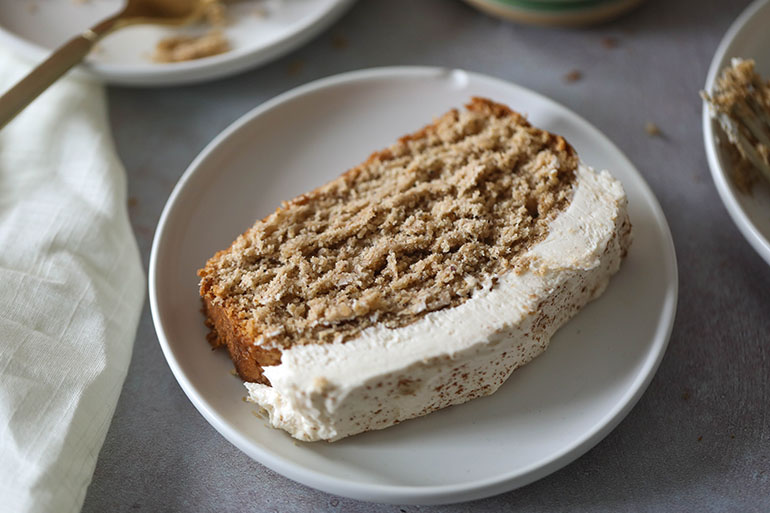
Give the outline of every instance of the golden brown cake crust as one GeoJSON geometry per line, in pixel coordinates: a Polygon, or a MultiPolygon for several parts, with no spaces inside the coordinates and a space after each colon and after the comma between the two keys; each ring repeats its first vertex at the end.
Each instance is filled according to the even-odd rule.
{"type": "Polygon", "coordinates": [[[547,234],[548,222],[568,204],[578,161],[574,150],[560,137],[532,127],[522,116],[503,105],[473,97],[465,112],[451,111],[415,133],[404,136],[390,148],[373,153],[365,162],[325,185],[285,203],[272,214],[251,227],[228,248],[215,254],[198,273],[214,347],[226,345],[242,379],[266,383],[260,367],[279,363],[281,349],[297,344],[344,341],[377,322],[393,328],[407,325],[432,311],[456,306],[468,299],[481,283],[517,266],[521,254],[547,234]]]}
{"type": "Polygon", "coordinates": [[[276,349],[270,350],[254,345],[253,340],[243,329],[243,325],[236,321],[237,317],[223,307],[212,305],[210,299],[203,297],[204,305],[203,311],[206,318],[206,325],[211,330],[207,338],[214,349],[225,345],[240,377],[246,381],[270,384],[263,375],[261,366],[276,365],[280,362],[281,352],[276,349]]]}

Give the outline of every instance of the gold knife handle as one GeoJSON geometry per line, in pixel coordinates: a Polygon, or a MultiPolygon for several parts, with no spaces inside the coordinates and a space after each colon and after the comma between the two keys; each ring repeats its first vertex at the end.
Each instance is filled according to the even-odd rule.
{"type": "Polygon", "coordinates": [[[115,28],[120,18],[120,14],[102,22],[69,41],[63,45],[3,95],[0,99],[0,130],[36,98],[59,78],[76,65],[80,63],[98,41],[105,35],[115,28]]]}

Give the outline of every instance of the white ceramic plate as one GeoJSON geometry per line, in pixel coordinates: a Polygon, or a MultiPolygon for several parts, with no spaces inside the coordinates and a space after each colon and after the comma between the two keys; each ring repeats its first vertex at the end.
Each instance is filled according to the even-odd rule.
{"type": "MultiPolygon", "coordinates": [[[[174,85],[204,81],[229,75],[263,64],[284,54],[313,38],[332,23],[352,4],[354,0],[239,0],[228,7],[230,23],[225,32],[234,49],[223,54],[187,62],[175,63],[155,63],[150,59],[156,43],[162,38],[177,33],[202,33],[203,27],[179,29],[145,25],[125,28],[105,38],[79,68],[98,78],[114,84],[149,86],[174,85]]],[[[59,45],[106,17],[117,12],[123,4],[123,0],[91,0],[81,3],[71,0],[1,0],[0,5],[0,41],[32,61],[40,61],[59,45]]]]}
{"type": "MultiPolygon", "coordinates": [[[[744,194],[737,190],[730,176],[728,163],[717,142],[717,124],[710,118],[707,106],[703,106],[703,121],[704,143],[712,176],[720,196],[734,222],[747,240],[766,262],[770,265],[770,184],[763,180],[755,186],[752,195],[744,194]]],[[[731,26],[722,40],[711,63],[705,87],[707,91],[711,90],[720,71],[727,66],[733,57],[751,58],[756,61],[757,71],[765,77],[770,77],[770,0],[761,0],[753,3],[741,14],[731,26]]]]}
{"type": "Polygon", "coordinates": [[[469,500],[503,492],[536,480],[574,460],[602,439],[630,410],[648,385],[664,353],[674,318],[677,298],[677,271],[673,245],[667,223],[653,194],[630,162],[606,137],[571,111],[531,91],[503,81],[463,71],[405,67],[359,71],[317,81],[284,94],[250,112],[217,137],[190,166],[176,186],[161,216],[151,255],[149,284],[152,312],[160,343],[173,373],[194,405],[223,436],[257,461],[294,480],[334,494],[378,502],[405,503],[439,503],[469,500]],[[254,417],[255,406],[243,402],[244,386],[230,374],[232,366],[225,352],[212,352],[206,342],[195,273],[204,261],[284,200],[319,186],[406,133],[411,132],[450,108],[462,106],[473,95],[487,96],[528,114],[533,123],[566,137],[590,165],[611,169],[626,187],[636,239],[627,259],[605,294],[559,331],[547,353],[514,374],[496,394],[379,431],[362,434],[334,443],[299,443],[254,417]]]}

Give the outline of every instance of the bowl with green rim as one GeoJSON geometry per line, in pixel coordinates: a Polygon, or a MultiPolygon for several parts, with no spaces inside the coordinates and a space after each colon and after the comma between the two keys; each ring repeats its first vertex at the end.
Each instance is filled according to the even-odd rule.
{"type": "Polygon", "coordinates": [[[640,4],[644,0],[464,0],[469,4],[491,15],[507,20],[529,24],[547,26],[585,26],[605,22],[620,16],[640,4]]]}

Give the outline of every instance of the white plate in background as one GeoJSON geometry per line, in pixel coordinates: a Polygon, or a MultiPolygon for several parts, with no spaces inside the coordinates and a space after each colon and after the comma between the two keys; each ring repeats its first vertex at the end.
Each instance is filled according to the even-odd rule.
{"type": "Polygon", "coordinates": [[[573,461],[607,435],[629,412],[649,384],[664,353],[673,324],[677,299],[677,267],[671,235],[659,204],[635,168],[605,136],[573,112],[536,93],[500,80],[459,70],[401,67],[358,71],[320,80],[283,94],[248,113],[209,144],[185,172],[169,198],[156,231],[149,268],[150,301],[157,334],[169,366],[192,403],[221,434],[253,459],[294,480],[330,493],[368,501],[396,503],[443,503],[471,500],[507,491],[534,481],[573,461]],[[300,443],[254,416],[255,405],[242,402],[246,389],[230,372],[233,367],[225,351],[211,352],[201,314],[196,272],[213,253],[225,247],[256,220],[272,212],[280,202],[321,185],[404,134],[414,131],[450,108],[463,105],[473,95],[486,96],[529,115],[533,124],[565,136],[591,166],[610,169],[626,188],[635,240],[627,258],[604,295],[558,331],[546,353],[513,374],[497,393],[383,430],[358,435],[333,443],[300,443]]]}
{"type": "MultiPolygon", "coordinates": [[[[127,27],[107,36],[89,56],[80,68],[100,79],[113,84],[148,86],[173,85],[205,81],[230,75],[266,63],[296,48],[320,33],[340,17],[355,0],[242,0],[228,6],[229,24],[225,32],[234,49],[223,54],[186,62],[172,63],[155,63],[151,59],[156,43],[165,36],[181,33],[203,33],[203,27],[175,28],[146,25],[127,27]]],[[[123,4],[123,0],[92,0],[81,2],[70,0],[1,0],[0,5],[0,41],[31,61],[42,61],[52,50],[97,22],[117,12],[123,4]]]]}
{"type": "MultiPolygon", "coordinates": [[[[707,106],[704,101],[703,112],[703,121],[704,143],[711,174],[719,194],[730,215],[744,237],[766,262],[770,265],[770,183],[763,179],[755,185],[751,194],[741,193],[735,186],[730,175],[729,160],[723,155],[717,140],[717,123],[711,119],[707,106]]],[[[759,0],[750,5],[733,23],[723,38],[712,61],[704,90],[711,91],[717,77],[722,69],[729,65],[732,58],[737,57],[756,60],[756,70],[766,79],[770,78],[770,0],[759,0]]]]}

